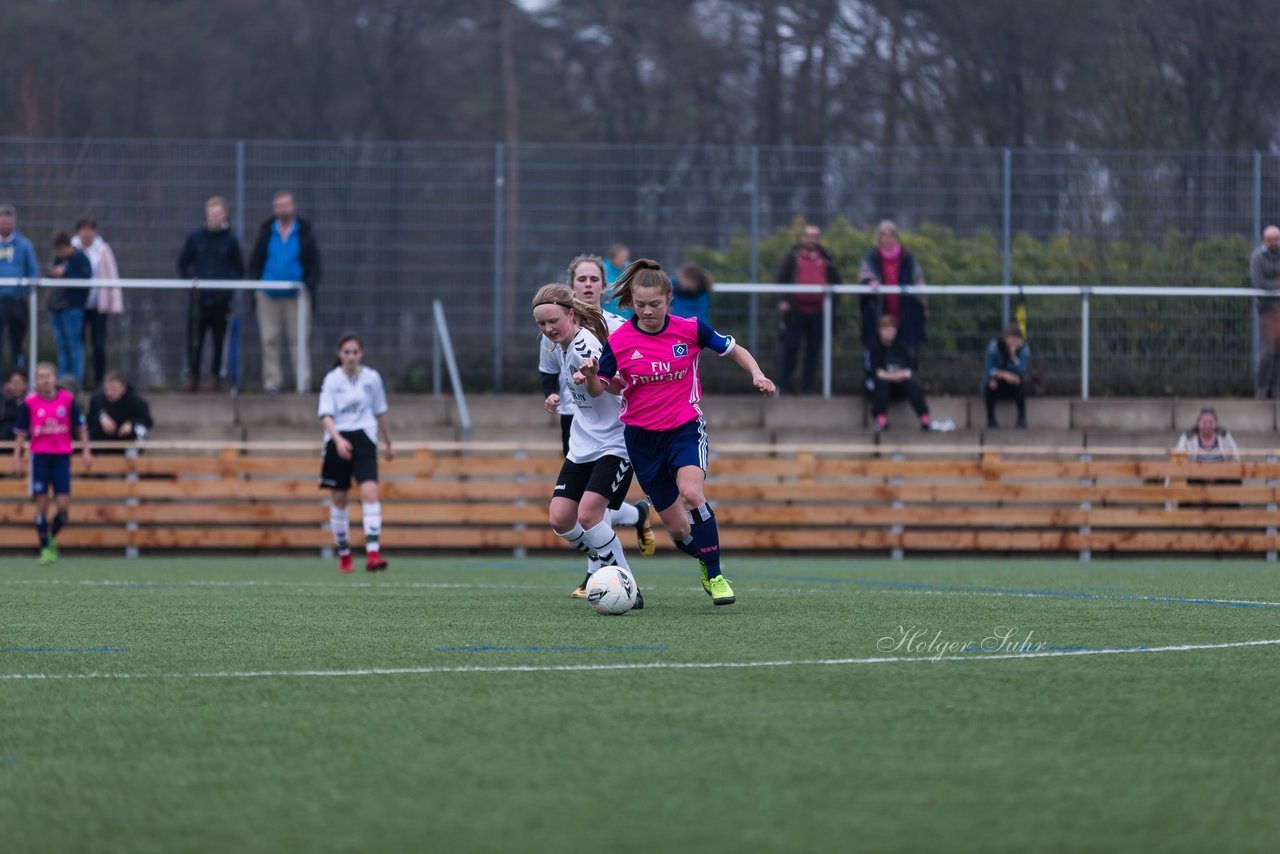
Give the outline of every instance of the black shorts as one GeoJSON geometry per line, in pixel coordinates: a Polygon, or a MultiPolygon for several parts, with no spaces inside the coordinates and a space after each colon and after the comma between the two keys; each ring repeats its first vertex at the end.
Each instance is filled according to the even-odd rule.
{"type": "Polygon", "coordinates": [[[363,431],[342,432],[341,435],[352,444],[352,453],[350,459],[342,459],[337,452],[332,439],[325,442],[320,484],[321,489],[349,490],[353,477],[357,484],[378,480],[377,447],[363,431]]]}
{"type": "Polygon", "coordinates": [[[578,463],[565,459],[552,497],[564,497],[576,502],[580,501],[585,492],[591,492],[608,497],[610,509],[617,509],[621,507],[629,490],[633,476],[633,471],[629,461],[617,456],[605,456],[591,462],[578,463]]]}

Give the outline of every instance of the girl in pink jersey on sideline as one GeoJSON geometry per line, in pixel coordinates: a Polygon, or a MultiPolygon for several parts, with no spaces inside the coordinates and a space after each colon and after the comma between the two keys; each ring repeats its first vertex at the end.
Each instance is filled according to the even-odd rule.
{"type": "Polygon", "coordinates": [[[68,519],[71,490],[71,458],[73,450],[72,433],[77,433],[82,444],[83,463],[87,470],[92,462],[86,419],[78,408],[70,391],[56,387],[56,370],[50,363],[39,363],[36,370],[36,392],[27,397],[15,428],[16,442],[13,457],[14,475],[21,476],[23,447],[29,442],[31,450],[29,464],[30,490],[36,504],[35,525],[40,545],[40,564],[50,564],[58,558],[56,538],[68,519]],[[55,496],[57,511],[51,525],[48,517],[48,492],[52,489],[55,496]]]}
{"type": "Polygon", "coordinates": [[[626,447],[637,479],[666,524],[677,547],[700,562],[703,587],[716,606],[735,603],[735,593],[721,573],[718,528],[704,491],[708,449],[705,423],[698,405],[701,390],[697,367],[702,349],[730,358],[752,377],[752,385],[765,396],[775,394],[775,384],[762,372],[753,356],[730,337],[722,335],[701,320],[670,315],[672,289],[669,278],[656,261],[641,259],[631,264],[614,285],[619,305],[634,311],[632,319],[611,334],[599,360],[584,360],[576,377],[593,397],[608,392],[621,395],[626,447]]]}

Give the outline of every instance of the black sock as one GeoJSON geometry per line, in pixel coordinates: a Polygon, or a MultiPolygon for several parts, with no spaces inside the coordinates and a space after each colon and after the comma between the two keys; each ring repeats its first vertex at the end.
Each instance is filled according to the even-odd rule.
{"type": "Polygon", "coordinates": [[[678,540],[672,535],[672,539],[677,548],[686,554],[696,559],[700,559],[700,555],[691,532],[683,541],[678,540]]]}
{"type": "Polygon", "coordinates": [[[55,516],[52,524],[51,535],[56,537],[65,526],[68,520],[68,516],[66,512],[58,511],[55,516]]]}
{"type": "Polygon", "coordinates": [[[38,514],[35,517],[35,526],[38,536],[40,547],[42,550],[47,548],[49,539],[49,524],[47,519],[44,515],[38,514]]]}
{"type": "Polygon", "coordinates": [[[708,579],[721,575],[718,529],[714,514],[709,505],[705,503],[699,507],[690,510],[691,534],[698,550],[698,558],[706,565],[708,579]]]}

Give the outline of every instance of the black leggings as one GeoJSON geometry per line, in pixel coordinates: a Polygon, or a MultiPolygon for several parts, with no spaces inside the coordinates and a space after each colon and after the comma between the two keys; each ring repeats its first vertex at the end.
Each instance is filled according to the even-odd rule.
{"type": "Polygon", "coordinates": [[[224,306],[207,307],[195,302],[191,305],[188,328],[188,371],[192,381],[199,381],[204,340],[207,332],[212,334],[212,357],[210,371],[211,376],[217,378],[221,369],[224,341],[228,323],[228,309],[224,306]]]}
{"type": "Polygon", "coordinates": [[[928,410],[920,385],[913,379],[909,379],[899,382],[892,382],[876,378],[872,395],[872,416],[877,416],[886,414],[890,401],[895,400],[907,399],[918,417],[927,414],[928,410]]]}
{"type": "Polygon", "coordinates": [[[984,393],[988,423],[995,424],[995,401],[1002,399],[1007,400],[1011,399],[1015,401],[1017,409],[1017,418],[1019,423],[1025,423],[1026,417],[1026,404],[1025,387],[1022,383],[1012,384],[997,378],[995,390],[991,388],[988,379],[988,384],[984,386],[984,393]]]}

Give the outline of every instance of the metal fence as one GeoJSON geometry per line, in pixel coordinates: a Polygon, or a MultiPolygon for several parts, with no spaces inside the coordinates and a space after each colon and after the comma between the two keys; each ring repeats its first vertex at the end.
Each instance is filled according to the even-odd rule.
{"type": "MultiPolygon", "coordinates": [[[[433,298],[443,300],[469,390],[536,388],[536,344],[526,302],[539,285],[560,279],[569,256],[620,242],[671,267],[708,250],[736,259],[717,272],[722,280],[768,281],[787,240],[778,238],[800,216],[828,225],[842,218],[862,228],[891,217],[908,233],[934,226],[967,239],[971,259],[921,257],[930,281],[1180,286],[1245,285],[1248,253],[1264,223],[1279,215],[1280,157],[1248,152],[1115,152],[954,149],[799,148],[679,146],[529,145],[333,142],[15,139],[0,139],[0,195],[18,206],[20,227],[45,255],[50,233],[91,212],[117,256],[124,277],[171,278],[184,237],[201,224],[206,197],[226,196],[246,253],[277,189],[289,188],[316,229],[324,264],[311,344],[314,359],[325,360],[341,332],[355,329],[366,337],[370,358],[400,389],[427,388],[431,371],[433,298]],[[1053,280],[1052,255],[1068,246],[1074,257],[1070,277],[1053,280]]],[[[1198,300],[1192,308],[1166,300],[1094,301],[1095,357],[1095,393],[1247,393],[1251,318],[1245,300],[1198,300]]],[[[130,293],[126,313],[115,326],[110,359],[147,386],[177,386],[183,378],[186,312],[184,294],[130,293]]],[[[935,390],[968,393],[977,385],[971,368],[1009,310],[1001,299],[946,297],[931,305],[928,384],[935,390]]],[[[1070,300],[1028,298],[1041,387],[1069,394],[1078,386],[1078,305],[1070,300]]],[[[776,340],[771,299],[726,293],[713,301],[712,317],[772,363],[776,340]]],[[[837,391],[857,386],[856,310],[849,300],[837,311],[837,391]]],[[[241,351],[250,389],[260,362],[250,300],[240,299],[245,325],[241,351]]]]}

